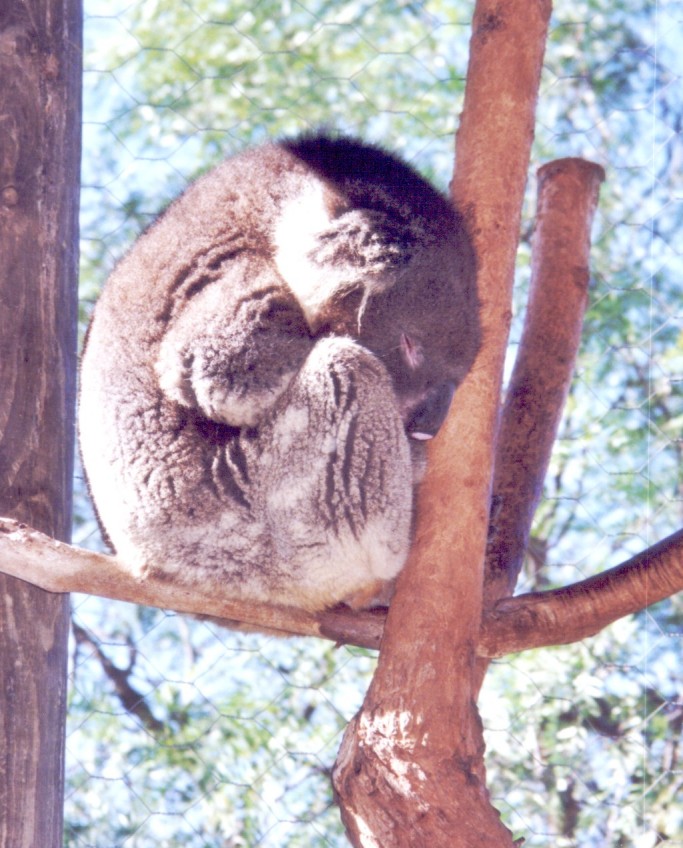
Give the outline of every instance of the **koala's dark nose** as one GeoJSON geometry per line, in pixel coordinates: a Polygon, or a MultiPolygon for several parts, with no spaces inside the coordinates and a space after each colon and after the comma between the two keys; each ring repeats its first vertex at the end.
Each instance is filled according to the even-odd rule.
{"type": "Polygon", "coordinates": [[[418,440],[429,440],[437,433],[444,421],[448,412],[456,386],[451,382],[444,382],[428,391],[418,404],[410,410],[407,421],[406,430],[410,438],[418,440]]]}

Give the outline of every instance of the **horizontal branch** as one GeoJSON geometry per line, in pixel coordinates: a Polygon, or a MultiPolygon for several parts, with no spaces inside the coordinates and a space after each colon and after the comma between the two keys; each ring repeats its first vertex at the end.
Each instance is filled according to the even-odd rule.
{"type": "Polygon", "coordinates": [[[621,617],[634,613],[683,590],[683,529],[619,565],[580,582],[559,589],[502,599],[496,603],[484,618],[478,649],[480,656],[496,657],[533,648],[572,643],[594,635],[621,617]]]}
{"type": "MultiPolygon", "coordinates": [[[[14,520],[0,517],[0,571],[54,593],[79,592],[213,619],[232,629],[258,630],[281,636],[314,636],[340,643],[378,649],[386,620],[384,611],[356,612],[342,608],[315,615],[295,608],[253,604],[219,597],[200,586],[178,586],[154,577],[141,578],[116,557],[79,549],[57,541],[14,520]]],[[[564,588],[503,599],[497,602],[484,617],[478,649],[479,656],[498,657],[532,648],[571,643],[591,636],[623,616],[636,612],[683,590],[683,529],[620,565],[588,579],[564,588]]]]}
{"type": "Polygon", "coordinates": [[[222,624],[233,629],[256,630],[282,636],[314,636],[374,648],[379,647],[384,617],[371,612],[359,613],[343,609],[330,611],[318,616],[290,607],[247,603],[219,596],[200,585],[182,586],[151,576],[140,577],[125,563],[114,556],[88,551],[59,542],[12,519],[0,518],[0,571],[54,593],[79,592],[218,620],[222,624]]]}

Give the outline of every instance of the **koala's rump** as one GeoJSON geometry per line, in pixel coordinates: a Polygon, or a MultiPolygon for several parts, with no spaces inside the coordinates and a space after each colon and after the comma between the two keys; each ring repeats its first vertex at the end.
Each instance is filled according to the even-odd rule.
{"type": "Polygon", "coordinates": [[[179,583],[211,585],[231,596],[319,609],[347,598],[369,583],[394,578],[405,560],[409,542],[412,486],[408,446],[387,373],[373,355],[347,339],[322,339],[299,376],[260,430],[238,429],[213,422],[164,398],[156,385],[154,371],[141,351],[94,331],[84,363],[81,408],[81,445],[102,523],[118,554],[144,574],[153,571],[179,583]]]}

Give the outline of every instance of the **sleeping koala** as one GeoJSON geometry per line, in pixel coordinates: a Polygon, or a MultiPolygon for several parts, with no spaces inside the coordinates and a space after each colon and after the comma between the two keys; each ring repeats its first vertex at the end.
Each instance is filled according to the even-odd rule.
{"type": "Polygon", "coordinates": [[[235,599],[288,605],[315,612],[342,602],[359,609],[384,600],[409,551],[414,487],[424,464],[424,444],[443,424],[455,388],[469,370],[480,344],[474,256],[461,219],[446,199],[404,163],[381,150],[344,137],[309,136],[293,141],[265,145],[229,159],[191,185],[141,237],[111,275],[97,304],[82,359],[79,429],[84,466],[101,523],[117,554],[144,575],[152,572],[183,585],[202,583],[235,599]]]}

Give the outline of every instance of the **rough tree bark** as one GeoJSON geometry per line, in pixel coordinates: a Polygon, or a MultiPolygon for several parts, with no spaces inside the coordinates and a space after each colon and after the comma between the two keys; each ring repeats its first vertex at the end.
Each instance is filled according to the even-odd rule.
{"type": "MultiPolygon", "coordinates": [[[[78,180],[80,161],[81,14],[78,0],[3,0],[0,17],[0,315],[0,512],[27,522],[55,537],[68,540],[70,528],[75,380],[78,180]]],[[[13,578],[0,576],[0,669],[2,696],[0,743],[0,845],[4,848],[55,848],[62,844],[63,768],[68,616],[68,596],[50,594],[13,578]]]]}
{"type": "Polygon", "coordinates": [[[347,833],[354,846],[511,847],[512,839],[488,801],[483,768],[483,738],[474,700],[475,649],[481,621],[484,556],[488,526],[493,457],[504,358],[508,334],[515,259],[550,3],[519,0],[479,0],[475,9],[464,107],[457,138],[453,198],[468,222],[478,256],[484,345],[473,370],[458,392],[453,413],[431,446],[427,475],[420,492],[415,543],[388,614],[378,667],[362,708],[345,733],[333,777],[347,833]]]}

